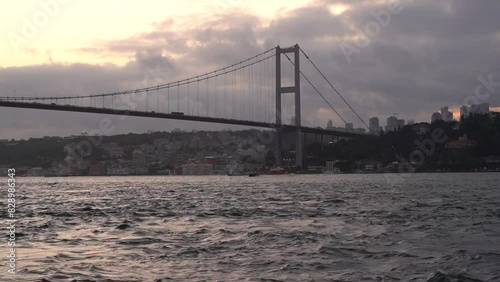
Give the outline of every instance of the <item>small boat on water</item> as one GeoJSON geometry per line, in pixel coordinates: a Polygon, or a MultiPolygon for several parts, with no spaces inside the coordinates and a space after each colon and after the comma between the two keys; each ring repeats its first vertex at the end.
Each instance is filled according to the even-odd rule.
{"type": "Polygon", "coordinates": [[[252,173],[248,173],[250,174],[247,176],[251,177],[255,177],[260,176],[260,174],[256,172],[252,173]]]}
{"type": "Polygon", "coordinates": [[[287,174],[287,172],[284,168],[280,167],[274,167],[276,168],[271,168],[270,170],[270,174],[273,175],[282,175],[287,174]]]}

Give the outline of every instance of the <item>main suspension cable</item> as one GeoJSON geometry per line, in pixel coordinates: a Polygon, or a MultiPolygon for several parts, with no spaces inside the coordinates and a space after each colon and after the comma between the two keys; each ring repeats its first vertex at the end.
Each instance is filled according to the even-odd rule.
{"type": "MultiPolygon", "coordinates": [[[[299,71],[300,73],[313,88],[323,99],[330,107],[339,117],[346,125],[347,123],[347,122],[339,113],[328,101],[320,91],[316,88],[305,74],[300,70],[299,71]]],[[[289,57],[285,52],[284,54],[289,61],[295,66],[295,64],[289,57]]]]}
{"type": "Polygon", "coordinates": [[[337,94],[346,104],[358,118],[366,127],[371,133],[373,133],[371,129],[359,115],[347,101],[333,85],[321,71],[316,65],[309,57],[302,48],[299,47],[300,50],[308,60],[320,74],[327,82],[331,87],[337,94]]]}

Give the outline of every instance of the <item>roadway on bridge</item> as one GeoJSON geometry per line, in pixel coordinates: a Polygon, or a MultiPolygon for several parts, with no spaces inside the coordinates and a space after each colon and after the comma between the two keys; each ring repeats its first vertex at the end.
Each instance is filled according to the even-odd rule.
{"type": "MultiPolygon", "coordinates": [[[[269,123],[253,121],[219,118],[197,116],[180,114],[166,113],[160,113],[152,111],[148,112],[142,111],[135,111],[116,109],[89,107],[84,107],[68,105],[49,104],[39,103],[33,103],[9,101],[0,101],[0,107],[32,109],[70,112],[91,113],[112,115],[127,116],[143,117],[165,119],[190,121],[212,123],[236,125],[264,128],[268,128],[275,129],[280,128],[284,131],[291,131],[297,128],[291,125],[278,125],[274,123],[269,123]]],[[[307,127],[301,126],[301,131],[305,133],[310,133],[344,137],[366,136],[369,134],[363,134],[351,132],[346,132],[334,130],[330,130],[319,128],[307,127]]]]}

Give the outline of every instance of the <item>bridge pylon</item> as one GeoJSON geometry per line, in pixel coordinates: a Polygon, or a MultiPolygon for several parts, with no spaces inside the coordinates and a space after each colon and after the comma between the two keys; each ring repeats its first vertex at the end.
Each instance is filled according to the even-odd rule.
{"type": "Polygon", "coordinates": [[[282,166],[282,144],[281,139],[282,111],[282,107],[281,95],[289,93],[295,93],[295,127],[296,132],[295,149],[296,154],[295,163],[297,168],[303,168],[303,149],[301,127],[301,109],[300,86],[300,46],[297,44],[292,47],[286,48],[276,47],[276,105],[277,145],[277,164],[282,166]],[[281,54],[294,53],[294,86],[282,87],[281,65],[281,54]]]}

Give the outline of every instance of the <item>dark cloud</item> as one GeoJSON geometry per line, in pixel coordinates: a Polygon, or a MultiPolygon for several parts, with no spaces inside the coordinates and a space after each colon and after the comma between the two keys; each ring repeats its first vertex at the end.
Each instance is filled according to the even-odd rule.
{"type": "MultiPolygon", "coordinates": [[[[431,113],[442,106],[461,104],[467,96],[473,95],[480,76],[486,77],[491,73],[494,81],[500,81],[500,55],[497,50],[500,42],[500,1],[439,0],[401,1],[403,11],[392,15],[388,25],[380,28],[380,32],[369,38],[369,43],[346,59],[342,46],[356,46],[364,36],[366,24],[375,20],[373,14],[387,9],[388,4],[377,1],[343,1],[350,8],[336,17],[330,11],[330,6],[342,1],[319,0],[268,21],[241,11],[231,9],[231,13],[170,19],[154,24],[154,31],[121,40],[106,42],[97,42],[79,51],[99,55],[111,54],[131,57],[131,61],[124,66],[75,64],[67,65],[56,64],[0,69],[0,85],[4,95],[53,95],[98,93],[142,87],[146,84],[168,82],[226,66],[278,45],[287,46],[299,43],[365,120],[378,115],[383,121],[389,113],[398,112],[402,118],[428,121],[431,113]]],[[[1,109],[0,122],[0,138],[14,138],[50,134],[69,135],[98,126],[100,116],[25,110],[1,109]]],[[[128,118],[126,122],[116,119],[116,133],[141,132],[148,130],[170,130],[176,127],[188,129],[208,127],[202,124],[146,119],[128,118]]],[[[336,125],[341,125],[322,100],[303,80],[303,114],[306,124],[323,126],[327,118],[333,118],[336,125]]],[[[302,58],[303,71],[347,120],[361,124],[308,63],[302,58]]],[[[487,101],[493,106],[500,106],[499,89],[487,101]]],[[[269,107],[270,103],[256,102],[269,107]]],[[[230,126],[213,126],[213,128],[222,128],[230,126]]]]}

